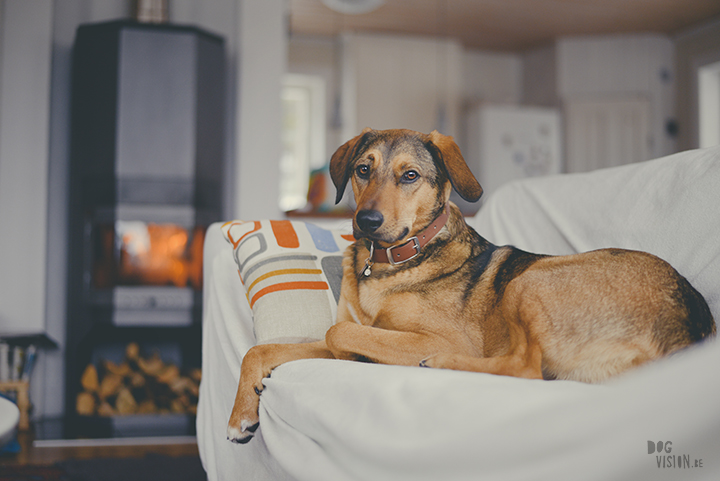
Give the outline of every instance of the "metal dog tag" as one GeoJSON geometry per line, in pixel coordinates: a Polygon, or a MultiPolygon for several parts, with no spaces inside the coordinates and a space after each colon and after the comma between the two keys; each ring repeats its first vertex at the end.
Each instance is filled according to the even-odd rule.
{"type": "Polygon", "coordinates": [[[372,259],[374,252],[374,243],[370,243],[370,254],[368,258],[366,259],[364,268],[362,269],[361,274],[357,277],[362,278],[362,276],[369,277],[372,273],[371,267],[372,267],[374,263],[372,259]]]}
{"type": "Polygon", "coordinates": [[[371,265],[368,263],[366,263],[363,273],[364,276],[368,277],[370,276],[372,272],[371,269],[371,265]]]}

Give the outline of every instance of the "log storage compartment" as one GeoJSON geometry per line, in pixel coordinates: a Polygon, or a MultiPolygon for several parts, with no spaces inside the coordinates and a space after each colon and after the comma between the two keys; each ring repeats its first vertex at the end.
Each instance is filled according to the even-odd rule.
{"type": "MultiPolygon", "coordinates": [[[[88,425],[97,421],[94,417],[99,416],[107,419],[104,428],[116,437],[140,435],[151,425],[155,435],[181,435],[191,430],[187,422],[196,415],[201,373],[200,368],[193,368],[183,373],[176,361],[165,362],[159,349],[153,349],[150,355],[142,353],[137,342],[126,345],[124,357],[120,362],[104,357],[87,365],[81,378],[82,391],[76,397],[76,411],[88,425]]],[[[107,357],[118,358],[111,351],[107,357]]]]}

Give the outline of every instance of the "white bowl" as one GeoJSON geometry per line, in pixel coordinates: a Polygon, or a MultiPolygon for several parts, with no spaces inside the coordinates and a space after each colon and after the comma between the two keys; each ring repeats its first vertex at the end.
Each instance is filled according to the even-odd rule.
{"type": "Polygon", "coordinates": [[[20,415],[19,410],[15,404],[4,397],[0,397],[0,448],[13,439],[20,415]]]}

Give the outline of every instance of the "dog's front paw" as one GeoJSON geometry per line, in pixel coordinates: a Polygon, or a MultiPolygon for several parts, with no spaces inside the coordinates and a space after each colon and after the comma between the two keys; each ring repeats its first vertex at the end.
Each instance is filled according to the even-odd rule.
{"type": "Polygon", "coordinates": [[[227,439],[233,443],[244,444],[251,440],[259,425],[259,418],[258,413],[261,393],[264,388],[262,381],[265,377],[260,364],[256,362],[255,356],[247,355],[243,362],[241,375],[235,400],[228,424],[227,431],[227,439]]]}
{"type": "Polygon", "coordinates": [[[251,440],[260,425],[260,420],[258,416],[258,409],[260,406],[260,396],[262,389],[256,386],[248,386],[241,382],[238,388],[238,392],[229,421],[228,420],[227,435],[228,441],[238,444],[244,444],[251,440]]]}
{"type": "Polygon", "coordinates": [[[233,443],[244,444],[251,440],[259,426],[259,418],[258,414],[260,390],[256,387],[250,392],[239,392],[228,423],[227,432],[227,439],[233,443]]]}
{"type": "Polygon", "coordinates": [[[254,422],[249,419],[241,419],[239,428],[230,423],[227,428],[227,439],[232,442],[238,444],[247,444],[253,437],[255,432],[259,426],[259,421],[254,422]]]}

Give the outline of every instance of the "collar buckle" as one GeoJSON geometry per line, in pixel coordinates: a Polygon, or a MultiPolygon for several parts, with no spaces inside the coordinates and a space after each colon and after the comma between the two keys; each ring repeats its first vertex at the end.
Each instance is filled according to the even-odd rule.
{"type": "Polygon", "coordinates": [[[419,255],[421,250],[421,246],[418,237],[414,236],[409,238],[407,242],[401,245],[397,246],[388,247],[386,250],[387,257],[390,264],[394,266],[407,262],[413,259],[419,255]],[[393,250],[396,249],[404,248],[411,243],[415,244],[410,247],[416,249],[414,253],[408,257],[402,258],[402,254],[398,253],[394,254],[399,257],[399,260],[395,260],[395,256],[393,255],[393,250]]]}

